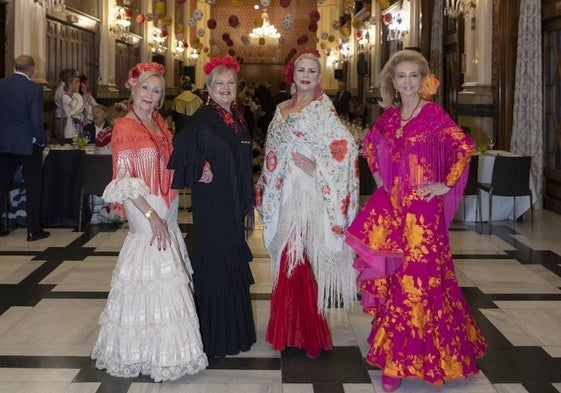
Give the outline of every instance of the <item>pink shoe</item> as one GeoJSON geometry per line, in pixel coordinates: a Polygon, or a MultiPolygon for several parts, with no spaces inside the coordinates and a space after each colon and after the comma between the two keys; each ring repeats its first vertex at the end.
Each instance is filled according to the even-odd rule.
{"type": "Polygon", "coordinates": [[[318,358],[321,354],[322,353],[322,349],[318,349],[316,350],[306,350],[306,356],[309,358],[314,359],[318,358]]]}
{"type": "Polygon", "coordinates": [[[385,392],[393,392],[399,388],[401,383],[401,379],[399,378],[390,377],[385,375],[382,375],[382,377],[381,381],[382,387],[385,392]]]}

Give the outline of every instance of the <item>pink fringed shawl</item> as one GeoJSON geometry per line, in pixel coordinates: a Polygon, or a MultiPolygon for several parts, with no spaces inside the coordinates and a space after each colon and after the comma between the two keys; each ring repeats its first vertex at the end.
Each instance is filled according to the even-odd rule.
{"type": "Polygon", "coordinates": [[[363,272],[361,279],[384,277],[393,273],[403,262],[403,243],[402,236],[407,221],[408,207],[413,199],[418,199],[417,191],[425,185],[441,181],[452,189],[442,197],[441,211],[431,211],[433,205],[427,204],[426,214],[441,214],[447,231],[462,198],[467,178],[468,163],[474,149],[473,143],[452,120],[443,109],[433,103],[428,103],[422,109],[420,113],[403,127],[402,137],[396,137],[396,132],[400,125],[400,111],[396,108],[387,109],[364,139],[364,154],[373,173],[378,172],[384,185],[376,191],[348,229],[346,241],[357,252],[358,258],[355,267],[363,272]]]}

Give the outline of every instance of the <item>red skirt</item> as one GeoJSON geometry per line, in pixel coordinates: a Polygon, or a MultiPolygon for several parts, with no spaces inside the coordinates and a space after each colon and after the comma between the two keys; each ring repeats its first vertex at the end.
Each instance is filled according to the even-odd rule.
{"type": "Polygon", "coordinates": [[[318,312],[317,303],[318,289],[308,258],[304,254],[304,260],[297,264],[289,278],[287,275],[288,267],[287,248],[286,246],[281,255],[279,276],[275,287],[272,291],[270,317],[266,334],[266,341],[270,343],[273,349],[281,351],[289,347],[296,347],[308,351],[331,350],[333,346],[329,329],[325,317],[318,312]]]}

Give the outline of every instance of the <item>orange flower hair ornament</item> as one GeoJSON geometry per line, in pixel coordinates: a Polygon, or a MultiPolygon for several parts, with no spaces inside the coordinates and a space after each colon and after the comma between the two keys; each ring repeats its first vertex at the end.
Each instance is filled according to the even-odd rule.
{"type": "Polygon", "coordinates": [[[311,48],[303,50],[294,56],[292,61],[289,62],[283,71],[286,83],[290,85],[294,82],[294,64],[297,59],[302,55],[308,53],[312,54],[318,58],[321,56],[318,50],[311,48]]]}
{"type": "Polygon", "coordinates": [[[218,66],[223,65],[231,69],[237,73],[240,71],[240,65],[236,60],[229,56],[225,56],[221,58],[217,57],[210,58],[212,59],[205,64],[203,69],[206,75],[209,75],[212,71],[212,70],[218,66]]]}
{"type": "Polygon", "coordinates": [[[132,89],[136,84],[140,75],[145,72],[152,71],[158,72],[159,74],[164,75],[165,73],[165,67],[157,62],[151,62],[149,63],[138,63],[133,67],[129,69],[128,75],[128,79],[125,85],[128,89],[132,89]]]}
{"type": "Polygon", "coordinates": [[[439,80],[438,80],[434,74],[428,73],[423,79],[421,87],[419,93],[422,98],[426,100],[430,100],[432,96],[436,93],[440,84],[439,80]]]}

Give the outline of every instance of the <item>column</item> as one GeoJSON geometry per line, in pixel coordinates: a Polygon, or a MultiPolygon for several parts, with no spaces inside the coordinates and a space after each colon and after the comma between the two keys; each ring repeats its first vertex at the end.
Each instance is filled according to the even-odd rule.
{"type": "Polygon", "coordinates": [[[110,30],[110,26],[114,24],[115,16],[111,14],[115,9],[117,3],[113,0],[109,2],[102,2],[102,22],[100,25],[100,47],[99,51],[100,55],[98,59],[99,65],[99,70],[101,78],[98,85],[97,98],[117,98],[119,93],[116,85],[115,76],[115,38],[113,34],[110,30]]]}
{"type": "MultiPolygon", "coordinates": [[[[15,7],[14,34],[14,58],[24,54],[33,56],[35,62],[34,73],[33,77],[34,81],[43,85],[47,85],[46,74],[46,11],[44,7],[38,3],[36,3],[32,0],[19,0],[12,3],[15,7]]],[[[14,70],[6,70],[8,74],[14,70]]]]}
{"type": "Polygon", "coordinates": [[[478,147],[487,144],[488,137],[494,134],[494,123],[495,107],[493,103],[493,94],[491,82],[492,74],[492,47],[491,43],[492,31],[492,0],[478,0],[476,8],[472,11],[472,16],[465,20],[464,39],[464,57],[461,62],[465,68],[463,89],[458,94],[458,124],[469,129],[470,135],[478,147]]]}

